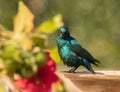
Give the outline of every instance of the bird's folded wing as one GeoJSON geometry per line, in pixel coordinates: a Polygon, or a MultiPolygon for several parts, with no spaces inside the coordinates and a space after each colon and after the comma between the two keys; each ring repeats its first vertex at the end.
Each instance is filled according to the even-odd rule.
{"type": "Polygon", "coordinates": [[[70,46],[71,51],[72,51],[78,56],[84,58],[88,60],[93,61],[94,57],[93,59],[93,56],[85,49],[74,39],[72,41],[71,39],[70,46]]]}

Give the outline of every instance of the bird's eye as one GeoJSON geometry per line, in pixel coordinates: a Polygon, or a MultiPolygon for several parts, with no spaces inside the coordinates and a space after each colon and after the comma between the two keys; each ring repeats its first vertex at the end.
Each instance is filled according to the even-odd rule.
{"type": "Polygon", "coordinates": [[[69,34],[69,31],[65,32],[68,34],[69,34]]]}

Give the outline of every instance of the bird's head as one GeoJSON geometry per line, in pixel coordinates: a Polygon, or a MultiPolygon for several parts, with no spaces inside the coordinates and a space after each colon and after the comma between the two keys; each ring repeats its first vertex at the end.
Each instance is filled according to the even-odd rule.
{"type": "Polygon", "coordinates": [[[59,28],[59,33],[58,34],[63,37],[69,36],[70,33],[68,28],[65,26],[63,26],[59,28]]]}

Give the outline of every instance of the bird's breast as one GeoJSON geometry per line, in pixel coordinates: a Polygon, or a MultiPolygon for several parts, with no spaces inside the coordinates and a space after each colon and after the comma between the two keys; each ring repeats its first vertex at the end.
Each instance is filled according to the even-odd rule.
{"type": "Polygon", "coordinates": [[[72,52],[69,48],[69,47],[64,46],[60,51],[61,57],[63,61],[67,66],[71,66],[72,67],[78,64],[80,64],[80,62],[78,61],[80,61],[79,57],[77,57],[75,53],[72,52]]]}
{"type": "Polygon", "coordinates": [[[68,55],[70,52],[69,47],[68,46],[64,46],[62,47],[60,52],[64,55],[68,55]]]}

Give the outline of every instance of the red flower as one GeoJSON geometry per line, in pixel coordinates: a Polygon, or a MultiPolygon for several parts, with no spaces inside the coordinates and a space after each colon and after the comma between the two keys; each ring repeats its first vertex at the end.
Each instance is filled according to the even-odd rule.
{"type": "Polygon", "coordinates": [[[46,52],[47,60],[45,65],[44,66],[39,68],[36,76],[34,76],[30,78],[23,78],[15,80],[15,87],[19,89],[20,90],[22,90],[26,92],[51,92],[51,87],[53,82],[54,83],[58,81],[59,81],[59,80],[56,74],[54,73],[56,69],[56,66],[54,62],[50,57],[48,52],[46,52]]]}

